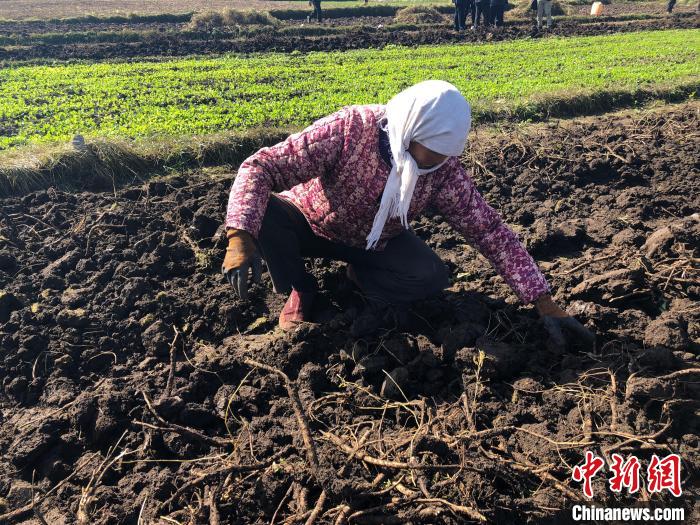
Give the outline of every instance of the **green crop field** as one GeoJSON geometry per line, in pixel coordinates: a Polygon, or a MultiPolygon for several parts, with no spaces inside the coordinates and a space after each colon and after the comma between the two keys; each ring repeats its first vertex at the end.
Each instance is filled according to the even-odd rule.
{"type": "Polygon", "coordinates": [[[696,30],[631,33],[599,37],[553,38],[473,45],[457,45],[307,54],[267,54],[135,62],[13,66],[0,70],[0,149],[23,144],[67,139],[76,133],[94,136],[135,138],[209,133],[266,126],[303,126],[343,105],[359,103],[383,103],[402,88],[424,79],[437,78],[455,83],[474,105],[476,117],[495,111],[525,108],[544,98],[573,96],[610,90],[631,91],[642,87],[700,80],[700,31],[696,30]]]}

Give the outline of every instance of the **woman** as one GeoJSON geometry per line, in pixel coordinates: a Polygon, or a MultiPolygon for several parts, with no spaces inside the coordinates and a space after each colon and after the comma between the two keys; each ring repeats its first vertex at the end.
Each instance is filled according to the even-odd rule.
{"type": "Polygon", "coordinates": [[[590,339],[593,335],[554,303],[546,280],[515,235],[484,200],[459,161],[467,140],[471,119],[470,106],[458,90],[447,82],[431,80],[419,83],[394,96],[386,105],[348,106],[272,147],[262,149],[242,163],[230,193],[226,221],[228,246],[222,270],[240,298],[246,299],[249,270],[259,279],[261,265],[258,249],[265,260],[276,292],[290,294],[278,321],[286,331],[309,319],[318,283],[305,269],[303,257],[324,257],[348,262],[348,277],[375,303],[400,305],[438,293],[449,285],[447,271],[439,257],[409,229],[408,224],[430,204],[495,266],[499,273],[524,303],[534,302],[540,314],[548,317],[548,326],[557,332],[568,331],[590,339]]]}

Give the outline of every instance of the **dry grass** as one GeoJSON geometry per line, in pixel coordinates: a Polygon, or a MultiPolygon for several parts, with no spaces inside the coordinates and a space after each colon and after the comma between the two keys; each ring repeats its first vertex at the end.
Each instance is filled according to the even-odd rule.
{"type": "Polygon", "coordinates": [[[0,154],[0,198],[12,195],[19,195],[53,186],[65,189],[98,190],[110,190],[119,186],[145,179],[168,170],[229,164],[236,165],[262,147],[272,145],[286,138],[292,130],[286,129],[249,130],[244,133],[225,133],[202,137],[186,137],[157,141],[132,142],[121,140],[88,140],[84,148],[75,148],[69,143],[60,143],[28,146],[7,151],[0,154]]]}
{"type": "MultiPolygon", "coordinates": [[[[530,9],[530,0],[522,0],[516,4],[515,7],[508,11],[508,15],[517,18],[535,17],[537,12],[530,9]]],[[[563,16],[568,14],[568,7],[564,6],[559,0],[552,0],[552,16],[563,16]]]]}
{"type": "Polygon", "coordinates": [[[242,11],[228,8],[221,11],[208,11],[194,14],[188,27],[193,30],[208,31],[217,28],[231,27],[245,25],[258,25],[275,26],[281,23],[267,12],[250,10],[242,11]]]}
{"type": "Polygon", "coordinates": [[[435,8],[426,6],[411,6],[399,10],[395,16],[395,21],[399,23],[410,24],[427,24],[444,22],[445,20],[444,16],[435,8]]]}

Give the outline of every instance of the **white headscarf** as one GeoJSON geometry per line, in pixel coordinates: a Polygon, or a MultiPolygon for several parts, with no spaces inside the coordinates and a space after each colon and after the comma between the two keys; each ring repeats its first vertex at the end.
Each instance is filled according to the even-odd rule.
{"type": "Polygon", "coordinates": [[[367,249],[373,248],[377,245],[386,222],[389,218],[398,217],[407,229],[408,225],[407,216],[412,196],[418,176],[437,170],[445,161],[429,169],[419,169],[408,149],[410,142],[414,141],[439,154],[447,156],[460,156],[464,149],[471,123],[470,105],[455,86],[447,82],[438,80],[429,80],[417,84],[397,94],[386,104],[387,129],[393,161],[393,166],[384,189],[379,209],[374,219],[371,231],[367,238],[367,249]]]}

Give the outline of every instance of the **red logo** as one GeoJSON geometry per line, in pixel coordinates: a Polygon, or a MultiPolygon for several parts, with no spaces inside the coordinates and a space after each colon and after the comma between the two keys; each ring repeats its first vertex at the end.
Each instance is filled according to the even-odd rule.
{"type": "Polygon", "coordinates": [[[639,459],[635,456],[633,456],[625,462],[622,456],[616,454],[612,454],[613,463],[609,466],[614,475],[608,480],[611,492],[620,493],[623,487],[627,488],[629,494],[637,493],[640,487],[639,477],[640,463],[639,459]]]}
{"type": "MultiPolygon", "coordinates": [[[[682,493],[681,484],[681,458],[676,454],[671,454],[661,459],[654,453],[647,469],[647,488],[650,493],[658,493],[666,489],[676,497],[680,497],[682,493]]],[[[608,480],[609,489],[615,493],[621,493],[624,487],[632,495],[640,490],[640,461],[635,455],[626,460],[619,454],[611,454],[612,461],[609,466],[612,476],[608,480]]],[[[591,452],[586,450],[584,464],[573,467],[572,480],[583,483],[583,492],[587,498],[593,498],[592,480],[605,464],[604,460],[591,452]]]]}
{"type": "Polygon", "coordinates": [[[584,465],[574,467],[572,475],[572,480],[579,482],[583,480],[584,484],[583,489],[584,494],[589,498],[593,498],[593,494],[591,480],[604,465],[603,459],[594,455],[591,451],[585,451],[585,461],[584,465]]]}
{"type": "Polygon", "coordinates": [[[648,486],[649,493],[660,492],[664,489],[668,489],[670,493],[676,497],[680,497],[682,493],[680,478],[681,463],[680,458],[677,454],[671,454],[662,459],[654,454],[647,470],[648,486]]]}

